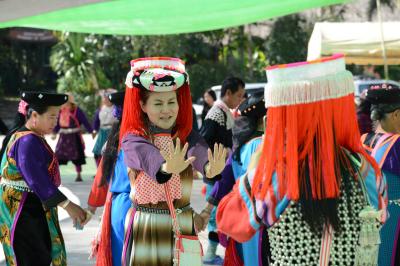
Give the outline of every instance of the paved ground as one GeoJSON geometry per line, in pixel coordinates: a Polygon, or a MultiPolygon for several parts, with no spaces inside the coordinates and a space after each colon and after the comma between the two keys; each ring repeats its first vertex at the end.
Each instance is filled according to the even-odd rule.
{"type": "MultiPolygon", "coordinates": [[[[66,245],[68,262],[68,265],[75,266],[80,266],[95,265],[94,261],[89,261],[88,259],[90,251],[90,243],[98,230],[102,209],[98,209],[95,216],[93,218],[85,227],[83,231],[78,231],[73,228],[71,220],[64,210],[60,209],[59,213],[61,226],[66,245]]],[[[61,166],[62,184],[63,184],[62,191],[67,194],[69,198],[83,207],[87,206],[87,199],[92,182],[92,177],[95,172],[95,166],[93,158],[89,157],[85,166],[83,166],[83,177],[84,181],[79,183],[74,182],[75,172],[73,165],[61,166]]],[[[204,207],[205,203],[204,197],[201,194],[202,182],[199,180],[195,180],[193,187],[192,200],[191,200],[193,208],[197,211],[199,211],[204,207]]],[[[90,151],[93,146],[93,140],[91,140],[89,136],[85,136],[86,144],[86,151],[88,155],[90,155],[90,151]]],[[[199,235],[205,251],[207,246],[207,232],[203,232],[199,235]]],[[[0,254],[0,266],[5,266],[4,258],[3,254],[0,254]]],[[[218,250],[218,254],[222,255],[224,251],[222,248],[218,250]]],[[[48,140],[53,147],[56,141],[48,140]]],[[[0,253],[2,253],[1,248],[0,253]]]]}

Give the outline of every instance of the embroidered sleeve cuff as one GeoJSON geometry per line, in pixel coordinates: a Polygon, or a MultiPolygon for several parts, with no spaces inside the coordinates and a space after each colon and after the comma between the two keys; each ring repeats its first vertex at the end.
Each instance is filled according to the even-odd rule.
{"type": "Polygon", "coordinates": [[[171,179],[172,175],[172,174],[164,172],[160,169],[156,174],[156,181],[160,184],[166,183],[167,181],[171,179]]]}
{"type": "Polygon", "coordinates": [[[207,199],[207,202],[215,206],[218,206],[219,202],[220,201],[211,196],[210,195],[207,199]]]}
{"type": "Polygon", "coordinates": [[[222,179],[222,176],[223,175],[219,174],[217,175],[212,178],[214,181],[215,182],[222,179]]]}
{"type": "Polygon", "coordinates": [[[67,198],[61,191],[57,190],[57,192],[52,196],[46,200],[42,202],[48,209],[55,207],[57,207],[58,204],[66,200],[67,200],[67,198]]]}
{"type": "Polygon", "coordinates": [[[203,182],[206,184],[214,185],[217,180],[213,179],[211,179],[207,178],[204,174],[203,178],[203,182]]]}

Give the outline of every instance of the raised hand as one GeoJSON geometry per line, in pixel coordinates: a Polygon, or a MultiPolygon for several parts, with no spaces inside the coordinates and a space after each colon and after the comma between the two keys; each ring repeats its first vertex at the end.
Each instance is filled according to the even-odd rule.
{"type": "Polygon", "coordinates": [[[181,150],[181,145],[180,140],[181,139],[177,138],[175,147],[172,142],[170,145],[170,152],[171,150],[170,156],[167,152],[163,151],[160,151],[161,155],[162,155],[166,162],[164,163],[162,167],[162,171],[173,174],[178,174],[180,173],[188,167],[195,159],[195,157],[190,157],[186,160],[185,161],[185,156],[187,152],[188,148],[188,144],[187,142],[181,150]]]}
{"type": "Polygon", "coordinates": [[[227,150],[222,144],[215,144],[214,147],[214,151],[212,154],[211,149],[208,149],[208,163],[206,167],[206,177],[210,179],[221,173],[222,171],[225,167],[226,160],[227,150]]]}

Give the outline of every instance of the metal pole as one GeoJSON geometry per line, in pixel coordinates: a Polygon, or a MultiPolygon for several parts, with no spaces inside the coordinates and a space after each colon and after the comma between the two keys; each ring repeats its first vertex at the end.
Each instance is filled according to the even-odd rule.
{"type": "Polygon", "coordinates": [[[383,59],[384,67],[384,74],[385,80],[388,80],[389,78],[389,74],[387,60],[386,50],[384,40],[383,26],[381,12],[381,5],[380,0],[376,0],[377,8],[378,21],[380,29],[381,41],[381,46],[383,59]]]}

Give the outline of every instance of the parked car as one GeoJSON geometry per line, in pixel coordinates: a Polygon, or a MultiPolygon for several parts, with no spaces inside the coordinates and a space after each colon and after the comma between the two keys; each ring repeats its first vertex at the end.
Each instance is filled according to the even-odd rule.
{"type": "MultiPolygon", "coordinates": [[[[245,90],[248,95],[251,95],[255,93],[260,91],[264,91],[264,89],[267,83],[249,83],[245,85],[245,90]]],[[[217,85],[210,88],[215,91],[218,99],[220,98],[221,90],[221,85],[217,85]]]]}
{"type": "Polygon", "coordinates": [[[355,97],[359,97],[365,90],[368,90],[371,86],[376,85],[385,84],[392,85],[400,87],[400,83],[392,80],[382,80],[373,79],[369,80],[356,80],[354,81],[355,87],[355,97]]]}

